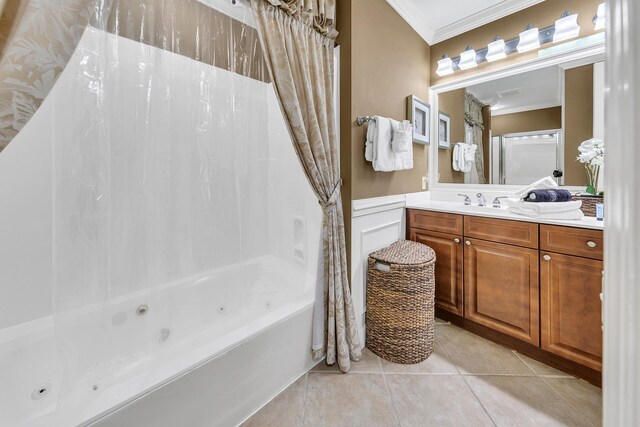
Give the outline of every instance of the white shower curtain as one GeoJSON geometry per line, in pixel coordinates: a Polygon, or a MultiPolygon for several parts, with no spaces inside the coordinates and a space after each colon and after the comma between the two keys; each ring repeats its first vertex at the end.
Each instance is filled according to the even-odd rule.
{"type": "MultiPolygon", "coordinates": [[[[181,335],[173,331],[172,340],[186,339],[207,329],[220,301],[193,297],[180,305],[164,290],[180,282],[191,287],[204,273],[218,271],[239,271],[233,277],[221,276],[209,285],[236,292],[247,301],[256,296],[235,289],[248,285],[243,266],[256,260],[296,265],[294,274],[315,274],[316,242],[320,240],[321,211],[296,159],[264,62],[255,29],[248,25],[251,10],[234,7],[235,18],[194,0],[119,0],[97,3],[95,13],[72,58],[45,102],[50,104],[43,114],[49,114],[53,152],[53,181],[54,321],[64,369],[61,401],[90,402],[94,395],[125,379],[133,371],[142,377],[154,373],[154,360],[165,351],[159,344],[176,321],[189,326],[181,335]],[[294,218],[304,225],[303,263],[293,261],[294,218]],[[304,252],[304,241],[314,242],[304,252]]],[[[300,293],[306,277],[300,275],[300,293]]],[[[36,114],[34,124],[44,120],[36,114]]]]}

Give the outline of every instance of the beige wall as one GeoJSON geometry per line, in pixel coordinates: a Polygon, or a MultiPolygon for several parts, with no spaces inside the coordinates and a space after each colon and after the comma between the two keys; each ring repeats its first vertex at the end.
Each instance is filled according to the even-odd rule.
{"type": "Polygon", "coordinates": [[[430,51],[429,45],[393,10],[385,0],[350,0],[351,6],[351,97],[350,104],[340,104],[345,114],[349,113],[349,123],[342,122],[342,144],[350,145],[351,165],[351,199],[358,199],[421,191],[421,177],[427,175],[427,160],[428,146],[413,144],[414,166],[412,170],[393,172],[375,172],[370,163],[364,160],[364,149],[366,126],[359,127],[354,123],[358,115],[379,115],[401,120],[406,119],[406,97],[412,94],[428,100],[430,51]]]}
{"type": "Polygon", "coordinates": [[[562,128],[562,107],[552,107],[548,108],[528,111],[516,113],[493,116],[491,120],[491,125],[492,135],[495,136],[513,133],[538,131],[560,129],[562,128]]]}
{"type": "MultiPolygon", "coordinates": [[[[578,13],[578,22],[581,27],[580,37],[584,37],[595,33],[592,19],[597,11],[597,7],[604,0],[547,0],[517,13],[506,17],[437,44],[431,46],[431,81],[434,85],[448,82],[477,73],[503,67],[508,64],[524,61],[537,57],[537,51],[520,54],[515,53],[503,60],[497,61],[490,64],[486,62],[471,70],[459,71],[450,76],[440,77],[435,73],[437,62],[446,53],[452,58],[456,57],[470,44],[478,50],[487,46],[497,34],[506,40],[516,37],[523,31],[525,26],[530,23],[539,28],[543,28],[552,25],[560,16],[563,11],[568,10],[574,13],[578,13]]],[[[548,44],[544,47],[552,46],[548,44]]]]}
{"type": "Polygon", "coordinates": [[[564,132],[565,156],[564,167],[565,185],[572,186],[586,186],[587,178],[584,166],[575,159],[579,154],[578,147],[583,141],[593,137],[593,64],[565,71],[565,121],[564,132]]]}
{"type": "MultiPolygon", "coordinates": [[[[464,142],[465,138],[464,117],[464,103],[465,89],[460,89],[438,95],[439,111],[449,115],[451,119],[451,146],[458,142],[464,142]]],[[[464,173],[452,170],[452,157],[453,149],[438,149],[438,164],[439,182],[446,183],[464,183],[464,173]]]]}

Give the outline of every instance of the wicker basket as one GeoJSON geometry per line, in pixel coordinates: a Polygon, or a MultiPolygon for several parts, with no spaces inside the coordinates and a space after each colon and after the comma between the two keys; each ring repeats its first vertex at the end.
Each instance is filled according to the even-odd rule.
{"type": "Polygon", "coordinates": [[[585,216],[596,217],[596,204],[604,204],[604,196],[590,195],[573,195],[572,200],[581,200],[582,202],[581,210],[585,216]]]}
{"type": "Polygon", "coordinates": [[[426,359],[433,352],[434,334],[435,252],[426,245],[410,241],[399,241],[386,248],[370,254],[368,261],[366,322],[366,347],[382,358],[395,363],[408,364],[418,363],[426,359]]]}

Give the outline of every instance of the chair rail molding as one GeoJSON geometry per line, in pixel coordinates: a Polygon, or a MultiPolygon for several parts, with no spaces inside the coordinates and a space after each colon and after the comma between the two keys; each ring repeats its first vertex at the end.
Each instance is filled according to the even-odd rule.
{"type": "Polygon", "coordinates": [[[606,113],[605,140],[610,141],[607,147],[607,163],[616,166],[605,168],[605,179],[607,183],[607,209],[605,221],[604,323],[604,363],[603,380],[604,402],[604,426],[637,426],[640,421],[640,343],[640,241],[640,222],[637,217],[640,210],[640,169],[637,165],[640,154],[640,145],[633,142],[633,137],[640,134],[640,105],[637,101],[640,97],[640,46],[637,42],[640,38],[640,3],[636,0],[608,0],[607,5],[607,39],[605,99],[606,113]]]}

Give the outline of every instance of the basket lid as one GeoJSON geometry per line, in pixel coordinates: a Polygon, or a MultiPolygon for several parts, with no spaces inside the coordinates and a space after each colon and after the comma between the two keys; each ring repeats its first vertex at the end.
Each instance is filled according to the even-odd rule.
{"type": "Polygon", "coordinates": [[[427,263],[435,258],[435,252],[430,247],[423,244],[412,241],[404,240],[400,240],[387,247],[374,252],[368,255],[376,260],[392,264],[400,264],[411,265],[427,263]]]}

